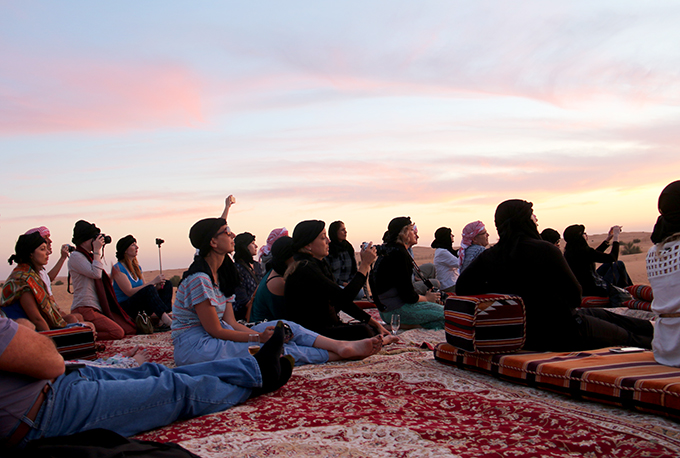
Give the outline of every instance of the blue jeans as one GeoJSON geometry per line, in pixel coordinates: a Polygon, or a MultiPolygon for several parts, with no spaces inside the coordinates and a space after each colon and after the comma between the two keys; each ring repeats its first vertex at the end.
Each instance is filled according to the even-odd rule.
{"type": "Polygon", "coordinates": [[[247,357],[196,364],[173,369],[158,364],[146,363],[134,369],[106,368],[87,366],[61,376],[53,383],[30,431],[19,446],[23,447],[30,440],[71,434],[89,429],[106,428],[127,437],[177,421],[225,410],[248,399],[253,388],[262,386],[262,376],[256,360],[252,357],[247,357]]]}

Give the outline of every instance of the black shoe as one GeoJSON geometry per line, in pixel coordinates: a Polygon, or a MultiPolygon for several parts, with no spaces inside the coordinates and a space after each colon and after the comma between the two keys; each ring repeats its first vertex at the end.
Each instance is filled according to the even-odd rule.
{"type": "Polygon", "coordinates": [[[171,331],[171,326],[163,324],[162,324],[159,326],[154,327],[154,333],[159,332],[166,332],[171,331]]]}

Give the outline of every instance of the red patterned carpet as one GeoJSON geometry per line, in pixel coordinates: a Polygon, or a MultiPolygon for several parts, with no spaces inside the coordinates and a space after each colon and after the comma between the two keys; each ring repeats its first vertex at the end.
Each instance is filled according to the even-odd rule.
{"type": "MultiPolygon", "coordinates": [[[[421,342],[435,343],[444,340],[443,331],[414,331],[402,333],[403,344],[389,347],[380,354],[361,361],[299,367],[288,384],[277,392],[251,400],[228,411],[178,423],[142,434],[137,438],[176,442],[203,457],[289,456],[302,457],[345,456],[349,457],[438,456],[489,457],[680,457],[680,424],[663,418],[587,402],[581,402],[546,392],[514,385],[438,363],[433,359],[432,352],[418,347],[421,342]]],[[[149,350],[154,360],[169,363],[173,361],[168,332],[163,335],[142,336],[109,345],[108,354],[135,342],[149,350]]]]}

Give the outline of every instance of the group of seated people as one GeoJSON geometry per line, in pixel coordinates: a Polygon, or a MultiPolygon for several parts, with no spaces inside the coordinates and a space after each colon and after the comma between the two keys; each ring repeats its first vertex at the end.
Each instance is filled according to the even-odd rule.
{"type": "MultiPolygon", "coordinates": [[[[384,322],[399,313],[402,325],[438,329],[444,328],[444,308],[439,291],[417,292],[413,281],[419,270],[410,251],[419,238],[409,216],[391,219],[380,246],[362,245],[358,264],[341,222],[333,223],[330,240],[322,220],[300,221],[290,237],[285,228],[273,230],[260,254],[267,257],[264,269],[257,263],[255,237],[249,233],[234,235],[225,220],[233,200],[230,195],[221,217],[201,219],[190,228],[189,238],[197,254],[183,276],[172,303],[172,288],[161,274],[147,283],[137,261],[138,245],[131,234],[116,243],[116,262],[109,277],[102,261],[102,251],[108,240],[94,224],[78,220],[73,231],[74,250],[62,246],[59,262],[48,274],[45,269],[52,251],[49,231],[41,226],[19,237],[10,262],[18,264],[3,287],[0,323],[0,377],[1,381],[0,434],[5,446],[18,447],[35,438],[69,434],[85,428],[102,427],[130,435],[180,419],[225,409],[259,394],[277,389],[287,382],[295,365],[364,358],[397,340],[383,325],[354,302],[367,283],[384,322]],[[134,315],[143,312],[156,315],[162,330],[171,327],[176,370],[149,363],[135,369],[111,369],[77,366],[65,372],[64,363],[48,339],[34,332],[82,323],[95,329],[99,339],[118,339],[135,332],[134,315]],[[74,292],[71,314],[60,314],[49,286],[67,259],[74,292]],[[139,406],[120,415],[109,415],[123,399],[126,406],[139,406]],[[263,345],[253,358],[248,351],[253,334],[263,345]],[[173,398],[166,408],[155,410],[159,399],[173,398]],[[339,313],[346,312],[354,321],[341,321],[339,313]],[[238,317],[257,323],[246,327],[238,317]],[[331,254],[332,240],[338,244],[331,254]],[[239,246],[235,260],[230,256],[239,246]]],[[[595,250],[588,247],[584,226],[571,226],[563,232],[567,245],[563,256],[558,240],[542,240],[530,201],[509,200],[498,205],[494,218],[500,241],[487,250],[489,234],[480,220],[465,226],[460,250],[454,251],[452,229],[442,227],[435,232],[435,264],[448,266],[438,280],[444,292],[464,295],[499,293],[520,295],[526,305],[526,349],[538,351],[575,351],[611,346],[653,347],[656,359],[665,364],[680,366],[680,207],[680,180],[666,186],[659,199],[659,215],[646,261],[654,297],[653,310],[659,315],[654,326],[650,321],[625,316],[600,308],[580,308],[582,294],[592,292],[580,281],[577,261],[589,263],[583,270],[593,277],[594,264],[611,240],[613,250],[608,256],[609,271],[601,271],[603,295],[627,273],[617,264],[619,227],[614,225],[606,241],[595,250]]]]}

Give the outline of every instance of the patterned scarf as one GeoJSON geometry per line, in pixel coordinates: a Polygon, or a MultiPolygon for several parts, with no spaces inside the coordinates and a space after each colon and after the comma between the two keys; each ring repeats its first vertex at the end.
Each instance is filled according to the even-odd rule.
{"type": "Polygon", "coordinates": [[[13,271],[5,283],[1,293],[0,304],[3,306],[9,305],[20,300],[21,295],[26,292],[30,292],[33,295],[42,316],[47,323],[50,329],[64,328],[67,324],[60,314],[55,300],[53,296],[49,295],[45,284],[36,271],[28,263],[20,263],[13,271]]]}
{"type": "Polygon", "coordinates": [[[459,259],[462,266],[464,258],[466,249],[473,244],[473,239],[478,235],[485,230],[485,225],[480,221],[476,221],[466,225],[463,229],[462,234],[461,248],[459,251],[459,259]]]}

